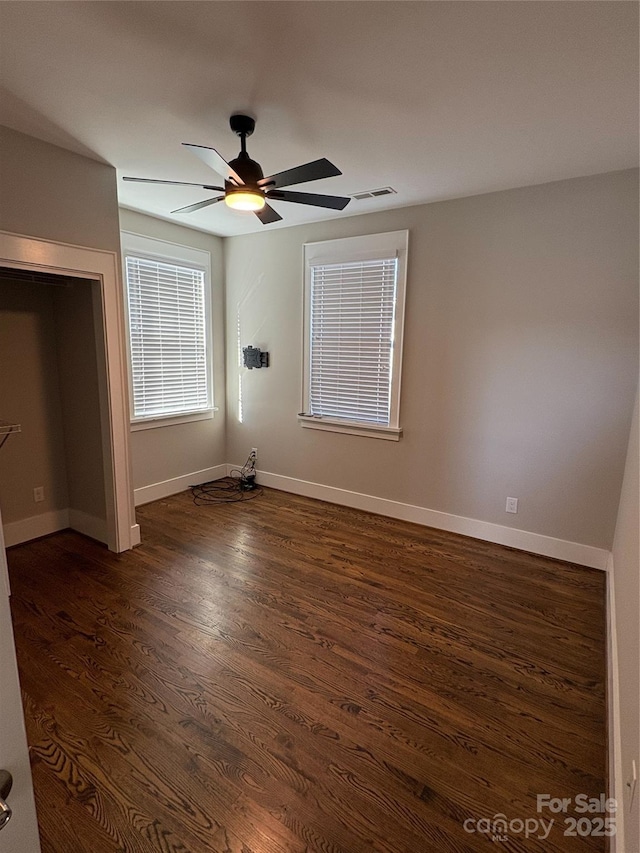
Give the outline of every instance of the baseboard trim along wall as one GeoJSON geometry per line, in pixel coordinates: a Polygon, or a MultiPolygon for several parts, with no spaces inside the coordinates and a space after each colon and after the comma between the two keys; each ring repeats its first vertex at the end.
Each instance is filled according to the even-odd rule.
{"type": "Polygon", "coordinates": [[[624,834],[624,791],[620,713],[619,678],[616,620],[615,587],[612,555],[609,555],[607,567],[607,599],[606,603],[607,625],[607,726],[608,748],[608,787],[607,796],[615,798],[618,804],[618,809],[615,815],[616,821],[616,835],[610,838],[609,853],[625,853],[624,834]]]}
{"type": "MultiPolygon", "coordinates": [[[[259,471],[257,475],[258,482],[266,486],[289,492],[428,526],[566,561],[606,571],[610,554],[608,550],[517,529],[497,524],[455,515],[409,504],[268,472],[259,471]]],[[[242,466],[227,463],[139,488],[134,491],[135,505],[139,506],[186,490],[189,486],[222,478],[242,466]]]]}
{"type": "Polygon", "coordinates": [[[9,547],[47,535],[69,527],[69,509],[62,509],[47,512],[21,520],[4,524],[5,547],[9,547]]]}
{"type": "Polygon", "coordinates": [[[108,539],[107,523],[105,519],[101,519],[75,509],[70,508],[68,512],[69,516],[68,527],[105,544],[107,543],[108,539]]]}
{"type": "Polygon", "coordinates": [[[222,464],[213,467],[139,488],[134,490],[135,507],[184,491],[192,485],[196,485],[225,477],[229,466],[222,464]]]}
{"type": "Polygon", "coordinates": [[[103,543],[107,543],[107,521],[74,509],[61,509],[47,512],[14,522],[10,522],[4,525],[4,535],[6,548],[69,528],[71,528],[103,543]]]}
{"type": "MultiPolygon", "coordinates": [[[[610,554],[608,550],[469,518],[338,488],[273,473],[257,471],[257,482],[265,486],[358,509],[452,532],[538,554],[606,571],[610,554]]],[[[226,465],[228,471],[241,466],[226,465]]]]}

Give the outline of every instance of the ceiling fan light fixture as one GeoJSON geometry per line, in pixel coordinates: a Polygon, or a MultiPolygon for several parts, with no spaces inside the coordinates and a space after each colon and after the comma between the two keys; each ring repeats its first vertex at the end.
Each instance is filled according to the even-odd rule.
{"type": "Polygon", "coordinates": [[[225,200],[226,205],[233,209],[243,211],[258,211],[264,208],[266,201],[264,196],[260,191],[244,188],[226,193],[225,200]]]}
{"type": "Polygon", "coordinates": [[[206,165],[224,179],[224,187],[167,180],[131,177],[127,176],[123,180],[155,184],[197,186],[209,191],[218,191],[224,194],[210,198],[171,211],[172,214],[192,213],[224,201],[229,208],[241,211],[254,213],[263,225],[270,225],[283,219],[270,205],[267,200],[290,202],[340,211],[351,201],[349,197],[327,195],[315,193],[283,191],[284,187],[341,175],[341,171],[325,157],[265,177],[261,165],[250,158],[246,149],[246,138],[254,132],[255,118],[240,114],[233,114],[230,119],[231,130],[241,138],[241,150],[236,158],[228,163],[214,148],[190,143],[182,143],[206,165]]]}

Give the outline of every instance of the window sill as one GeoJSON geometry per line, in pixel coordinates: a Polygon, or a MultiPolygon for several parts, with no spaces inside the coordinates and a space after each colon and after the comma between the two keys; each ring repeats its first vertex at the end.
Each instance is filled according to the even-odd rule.
{"type": "Polygon", "coordinates": [[[403,429],[366,423],[346,421],[328,418],[323,418],[306,415],[298,415],[298,421],[301,427],[361,436],[394,441],[399,441],[403,429]]]}
{"type": "Polygon", "coordinates": [[[131,432],[144,430],[212,419],[215,411],[219,411],[216,406],[206,410],[178,415],[159,416],[147,419],[131,421],[130,426],[131,432]]]}

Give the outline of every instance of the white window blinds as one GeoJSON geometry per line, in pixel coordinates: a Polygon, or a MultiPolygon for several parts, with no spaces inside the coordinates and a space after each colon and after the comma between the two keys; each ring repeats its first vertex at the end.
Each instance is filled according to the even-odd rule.
{"type": "Polygon", "coordinates": [[[134,418],[146,418],[206,410],[211,405],[207,364],[207,338],[205,324],[205,273],[201,270],[127,255],[126,266],[130,336],[133,408],[134,418]]]}
{"type": "Polygon", "coordinates": [[[397,277],[397,258],[393,258],[311,266],[309,381],[309,403],[311,415],[329,417],[388,426],[390,422],[394,329],[397,277]]]}

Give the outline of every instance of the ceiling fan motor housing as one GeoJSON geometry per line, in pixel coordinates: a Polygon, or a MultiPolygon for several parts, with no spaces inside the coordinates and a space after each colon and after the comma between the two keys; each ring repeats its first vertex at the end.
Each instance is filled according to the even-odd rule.
{"type": "MultiPolygon", "coordinates": [[[[229,165],[242,179],[247,186],[257,189],[257,184],[264,176],[262,169],[260,164],[250,158],[246,152],[241,152],[236,159],[230,161],[229,165]]],[[[231,182],[225,182],[225,189],[228,191],[238,188],[231,182]]]]}

